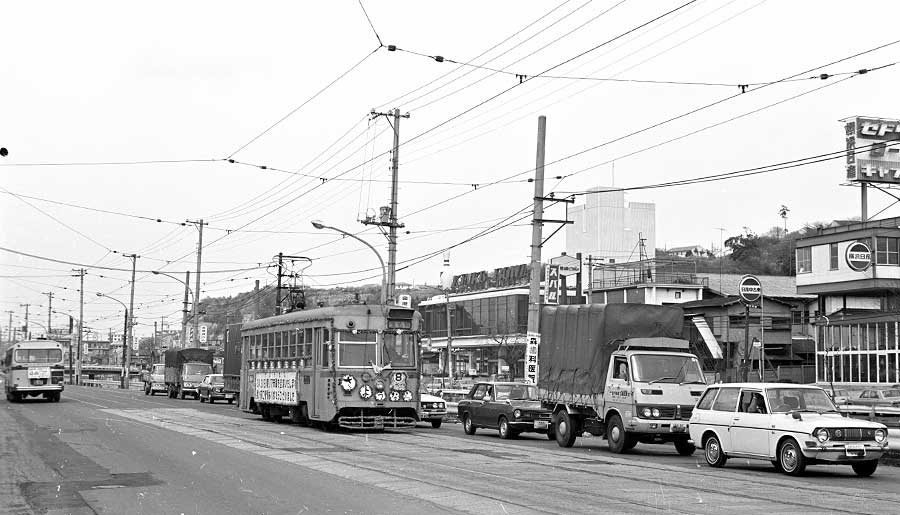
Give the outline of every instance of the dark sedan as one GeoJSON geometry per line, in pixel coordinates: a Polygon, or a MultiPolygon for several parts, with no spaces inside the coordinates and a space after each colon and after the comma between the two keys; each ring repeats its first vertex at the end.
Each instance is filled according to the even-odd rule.
{"type": "Polygon", "coordinates": [[[900,389],[896,388],[888,389],[871,389],[865,390],[860,393],[858,398],[852,399],[849,402],[853,404],[884,407],[900,407],[900,389]]]}
{"type": "Polygon", "coordinates": [[[474,435],[477,428],[497,428],[500,438],[505,439],[513,438],[523,432],[535,432],[545,434],[551,439],[555,438],[551,421],[551,412],[541,406],[537,388],[528,384],[512,382],[481,382],[474,385],[466,396],[458,402],[458,415],[463,423],[465,434],[474,435]]]}
{"type": "Polygon", "coordinates": [[[198,388],[200,403],[208,401],[211,404],[218,400],[227,400],[230,405],[234,402],[234,394],[224,392],[224,379],[222,374],[208,374],[200,384],[198,388]]]}

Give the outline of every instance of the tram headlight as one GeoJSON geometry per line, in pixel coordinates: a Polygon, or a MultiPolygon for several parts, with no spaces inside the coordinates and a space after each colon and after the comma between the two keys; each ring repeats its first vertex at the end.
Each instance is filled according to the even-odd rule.
{"type": "Polygon", "coordinates": [[[815,433],[815,435],[817,439],[820,443],[823,443],[828,440],[829,436],[828,431],[823,428],[819,428],[815,433]]]}
{"type": "Polygon", "coordinates": [[[412,391],[407,390],[403,392],[402,397],[405,402],[409,402],[412,401],[414,396],[412,391]]]}
{"type": "Polygon", "coordinates": [[[385,384],[383,380],[380,379],[375,382],[375,389],[379,391],[383,391],[385,388],[385,384]]]}
{"type": "Polygon", "coordinates": [[[385,400],[386,396],[385,392],[383,390],[379,391],[376,391],[374,395],[375,400],[380,402],[385,400]]]}
{"type": "Polygon", "coordinates": [[[359,388],[359,394],[362,399],[369,399],[372,395],[372,388],[368,385],[364,385],[359,388]]]}

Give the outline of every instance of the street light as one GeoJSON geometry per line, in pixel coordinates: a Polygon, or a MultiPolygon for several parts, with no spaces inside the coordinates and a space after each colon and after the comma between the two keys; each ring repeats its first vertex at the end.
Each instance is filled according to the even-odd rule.
{"type": "Polygon", "coordinates": [[[125,314],[125,318],[123,336],[122,377],[120,388],[123,389],[128,389],[128,376],[129,372],[126,367],[126,355],[131,353],[128,344],[129,318],[129,311],[127,306],[121,301],[110,296],[104,294],[100,292],[96,292],[96,296],[107,298],[119,303],[123,307],[125,314]]]}
{"type": "MultiPolygon", "coordinates": [[[[184,300],[182,325],[181,338],[181,345],[186,347],[187,308],[188,297],[189,293],[195,306],[197,305],[197,299],[193,291],[189,286],[190,271],[186,271],[186,279],[183,281],[180,279],[167,273],[158,271],[150,271],[155,275],[161,275],[166,276],[177,281],[185,286],[185,296],[184,300]]],[[[195,337],[199,337],[196,334],[195,337]]]]}
{"type": "Polygon", "coordinates": [[[335,227],[326,225],[320,221],[316,220],[311,222],[314,228],[321,230],[322,229],[330,229],[339,233],[357,240],[365,245],[375,253],[380,263],[382,271],[381,304],[386,304],[387,286],[387,275],[384,262],[380,254],[371,244],[355,235],[335,227]]]}

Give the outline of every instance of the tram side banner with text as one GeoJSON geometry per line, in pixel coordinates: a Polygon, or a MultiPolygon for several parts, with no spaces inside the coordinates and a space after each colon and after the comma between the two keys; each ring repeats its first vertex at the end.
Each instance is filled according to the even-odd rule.
{"type": "Polygon", "coordinates": [[[256,373],[254,382],[255,388],[255,401],[259,403],[266,403],[292,405],[297,405],[298,389],[297,372],[284,372],[260,372],[256,373]]]}
{"type": "Polygon", "coordinates": [[[865,183],[869,182],[878,183],[900,184],[900,120],[858,116],[842,120],[845,124],[846,149],[846,178],[852,182],[865,183]]]}

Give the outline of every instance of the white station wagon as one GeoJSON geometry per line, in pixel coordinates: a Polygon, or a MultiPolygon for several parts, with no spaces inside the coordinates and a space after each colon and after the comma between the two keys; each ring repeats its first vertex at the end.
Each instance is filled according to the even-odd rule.
{"type": "Polygon", "coordinates": [[[874,473],[880,457],[888,446],[886,425],[842,417],[824,390],[815,386],[777,383],[710,384],[694,409],[689,425],[690,439],[703,448],[707,463],[713,467],[723,467],[728,459],[734,457],[768,460],[778,469],[790,475],[801,475],[808,465],[820,463],[851,465],[857,475],[865,477],[874,473]]]}

